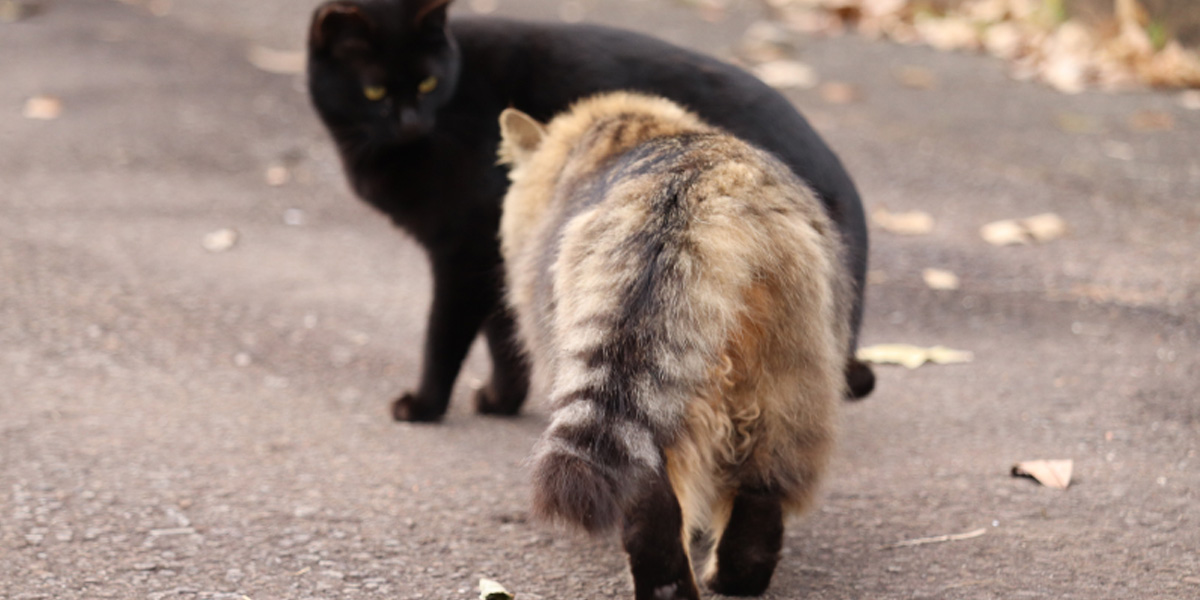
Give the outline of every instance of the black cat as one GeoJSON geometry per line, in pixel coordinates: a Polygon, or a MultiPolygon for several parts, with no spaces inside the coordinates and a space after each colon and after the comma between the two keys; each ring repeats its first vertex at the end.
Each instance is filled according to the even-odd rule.
{"type": "MultiPolygon", "coordinates": [[[[395,400],[392,413],[397,420],[429,421],[441,418],[468,348],[482,327],[493,359],[492,380],[476,394],[476,407],[481,414],[517,414],[528,390],[528,369],[515,344],[512,318],[502,309],[502,271],[497,235],[501,203],[508,181],[495,156],[500,138],[497,116],[512,106],[544,122],[579,99],[605,90],[633,90],[667,97],[739,137],[774,153],[817,192],[846,242],[848,267],[857,285],[851,331],[859,331],[867,256],[867,234],[861,202],[853,183],[835,155],[784,97],[737,67],[637,34],[604,27],[527,23],[495,19],[446,21],[449,0],[336,0],[316,9],[309,34],[309,85],[312,102],[336,142],[349,180],[356,193],[414,236],[426,250],[432,264],[434,287],[419,388],[395,400]]],[[[875,386],[872,370],[849,356],[846,371],[852,395],[863,397],[875,386]]]]}

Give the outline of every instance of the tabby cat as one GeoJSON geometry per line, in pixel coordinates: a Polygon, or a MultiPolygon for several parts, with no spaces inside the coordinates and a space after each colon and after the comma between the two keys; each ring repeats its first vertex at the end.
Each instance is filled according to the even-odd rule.
{"type": "MultiPolygon", "coordinates": [[[[353,190],[423,245],[433,268],[433,300],[427,328],[420,385],[393,402],[393,415],[400,420],[438,420],[443,414],[469,345],[482,329],[494,364],[491,379],[474,397],[479,413],[516,414],[528,388],[527,365],[514,346],[512,317],[502,310],[502,268],[497,236],[501,200],[507,187],[505,170],[495,164],[499,113],[510,105],[544,121],[577,99],[610,89],[638,90],[671,98],[725,129],[773,153],[814,188],[849,245],[846,260],[858,290],[849,325],[856,333],[861,315],[861,292],[867,257],[867,234],[859,194],[836,157],[786,99],[737,67],[636,34],[603,27],[525,23],[496,19],[447,19],[448,0],[337,0],[317,7],[310,26],[308,72],[311,101],[335,141],[353,190]]],[[[875,381],[870,369],[850,358],[847,373],[855,397],[867,394],[875,381]]]]}
{"type": "Polygon", "coordinates": [[[707,532],[716,541],[704,574],[709,588],[727,595],[759,595],[766,589],[780,555],[784,517],[809,505],[832,442],[834,411],[844,391],[843,365],[848,346],[852,291],[840,237],[812,190],[769,154],[708,125],[675,104],[661,98],[618,93],[585,99],[544,127],[513,108],[501,114],[501,157],[513,166],[501,224],[502,249],[508,275],[508,296],[538,384],[554,405],[553,419],[534,453],[534,511],[596,532],[621,524],[638,600],[698,599],[686,542],[692,532],[707,532]]]}

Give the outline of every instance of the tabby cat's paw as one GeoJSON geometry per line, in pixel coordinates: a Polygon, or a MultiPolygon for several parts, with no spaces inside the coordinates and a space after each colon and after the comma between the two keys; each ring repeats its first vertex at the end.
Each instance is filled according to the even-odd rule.
{"type": "Polygon", "coordinates": [[[445,410],[430,405],[414,393],[409,392],[403,395],[392,403],[392,415],[395,421],[410,422],[435,422],[441,420],[445,410]]]}

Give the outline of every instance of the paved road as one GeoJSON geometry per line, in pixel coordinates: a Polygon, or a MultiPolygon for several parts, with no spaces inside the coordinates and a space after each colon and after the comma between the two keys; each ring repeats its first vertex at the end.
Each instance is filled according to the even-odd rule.
{"type": "MultiPolygon", "coordinates": [[[[617,544],[554,531],[527,519],[526,451],[547,421],[543,404],[513,421],[475,417],[461,385],[444,425],[396,425],[386,415],[387,401],[413,382],[430,282],[420,250],[347,194],[335,157],[294,77],[264,73],[244,59],[250,44],[298,50],[311,2],[180,2],[165,16],[116,0],[57,2],[27,21],[0,28],[0,598],[390,598],[468,599],[479,576],[496,577],[527,599],[629,597],[631,590],[617,544]],[[62,98],[63,115],[48,122],[22,118],[24,100],[42,92],[62,98]],[[208,253],[201,239],[224,227],[240,233],[231,251],[208,253]],[[283,165],[292,176],[281,186],[266,184],[267,169],[283,165]]],[[[799,40],[799,55],[825,78],[859,85],[860,101],[830,105],[812,90],[792,95],[854,172],[870,209],[925,210],[938,220],[931,235],[904,238],[876,229],[864,341],[946,345],[975,352],[973,364],[915,369],[879,367],[880,387],[868,401],[845,407],[841,449],[819,508],[789,528],[782,565],[767,598],[1192,598],[1200,596],[1200,216],[1200,116],[1164,93],[1066,96],[1008,79],[994,60],[847,38],[799,40]],[[997,249],[982,242],[977,229],[989,220],[1058,212],[1070,225],[1069,237],[1043,245],[997,249]],[[1013,461],[1038,458],[1074,458],[1075,484],[1062,493],[1007,475],[1013,461]],[[963,279],[958,292],[929,291],[919,275],[927,267],[949,268],[963,279]],[[980,529],[987,533],[972,540],[887,549],[894,541],[980,529]],[[932,89],[905,88],[895,74],[913,64],[931,70],[932,89]]],[[[652,0],[589,0],[579,5],[587,18],[641,28],[724,56],[757,15],[749,4],[712,23],[693,10],[652,0]]],[[[560,7],[551,0],[500,0],[499,14],[558,18],[560,7]]],[[[466,370],[467,386],[487,374],[478,348],[466,370]]]]}

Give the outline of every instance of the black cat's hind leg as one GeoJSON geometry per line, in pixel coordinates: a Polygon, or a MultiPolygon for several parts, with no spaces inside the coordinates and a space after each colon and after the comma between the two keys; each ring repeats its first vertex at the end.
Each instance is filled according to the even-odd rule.
{"type": "Polygon", "coordinates": [[[529,387],[529,365],[521,350],[516,336],[515,325],[512,315],[508,310],[501,308],[487,319],[484,325],[484,331],[493,363],[491,379],[485,386],[475,392],[475,404],[477,413],[491,415],[512,416],[518,413],[526,397],[529,387]]]}
{"type": "Polygon", "coordinates": [[[875,374],[869,365],[850,356],[845,367],[845,374],[847,385],[847,400],[859,400],[870,394],[874,389],[876,382],[875,374]]]}
{"type": "Polygon", "coordinates": [[[398,421],[430,422],[440,420],[447,408],[451,392],[469,348],[487,316],[496,309],[498,298],[498,289],[491,277],[483,276],[468,277],[456,272],[463,267],[453,262],[443,267],[434,261],[433,268],[434,284],[433,301],[426,333],[421,380],[417,391],[406,393],[392,403],[392,417],[398,421]]]}
{"type": "Polygon", "coordinates": [[[636,600],[699,600],[699,593],[693,574],[684,538],[682,511],[665,472],[658,475],[626,512],[623,529],[623,540],[634,582],[636,600]]]}
{"type": "Polygon", "coordinates": [[[714,591],[727,596],[757,596],[763,594],[768,587],[780,557],[784,527],[784,515],[780,497],[771,491],[742,488],[736,493],[728,522],[720,535],[707,569],[705,584],[714,591]]]}

